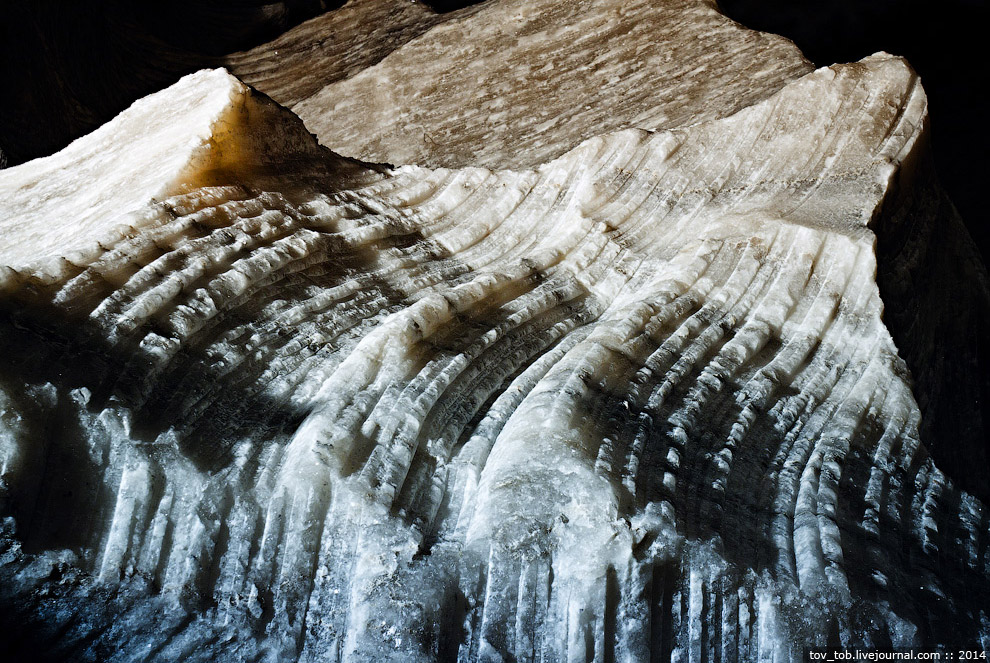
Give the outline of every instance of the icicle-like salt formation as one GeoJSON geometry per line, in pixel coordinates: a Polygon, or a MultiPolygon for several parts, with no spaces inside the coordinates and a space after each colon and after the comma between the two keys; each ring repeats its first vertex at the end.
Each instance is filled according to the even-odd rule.
{"type": "Polygon", "coordinates": [[[926,101],[914,73],[899,59],[880,55],[808,74],[764,101],[725,118],[659,133],[631,130],[596,137],[534,170],[367,168],[320,149],[295,118],[220,71],[190,76],[57,155],[0,173],[0,221],[5,238],[0,330],[8,359],[0,377],[0,474],[5,520],[0,586],[3,600],[62,656],[114,660],[787,660],[813,644],[899,645],[949,640],[989,644],[990,513],[937,470],[919,441],[919,413],[899,354],[882,322],[870,223],[922,132],[926,101]],[[173,112],[160,136],[145,123],[173,112]]]}

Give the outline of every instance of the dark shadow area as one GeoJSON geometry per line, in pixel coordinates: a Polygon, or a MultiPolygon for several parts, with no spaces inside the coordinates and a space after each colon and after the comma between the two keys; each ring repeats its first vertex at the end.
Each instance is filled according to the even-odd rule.
{"type": "Polygon", "coordinates": [[[938,467],[959,486],[986,502],[990,499],[990,486],[986,479],[990,470],[990,281],[984,264],[946,193],[939,187],[929,153],[907,173],[908,186],[895,185],[873,227],[877,237],[877,282],[884,305],[884,321],[909,369],[912,389],[922,414],[920,435],[938,467]]]}
{"type": "Polygon", "coordinates": [[[191,52],[217,56],[250,48],[273,39],[292,27],[316,15],[342,6],[346,0],[178,0],[137,3],[122,0],[103,0],[110,16],[118,15],[131,21],[135,28],[145,30],[152,36],[169,45],[183,48],[191,52]]]}
{"type": "Polygon", "coordinates": [[[49,640],[42,630],[32,624],[25,624],[24,616],[12,611],[5,605],[0,605],[0,631],[5,635],[0,643],[0,659],[6,663],[77,663],[78,659],[76,655],[66,656],[60,656],[53,654],[49,651],[49,640]]]}
{"type": "Polygon", "coordinates": [[[986,263],[990,255],[990,229],[986,225],[982,196],[990,170],[986,156],[990,151],[990,133],[983,128],[987,76],[984,63],[985,33],[990,21],[990,3],[985,0],[947,0],[935,3],[918,0],[718,0],[724,14],[750,28],[778,34],[789,38],[818,66],[855,61],[881,50],[905,57],[920,76],[929,100],[935,161],[940,180],[960,212],[986,263]]]}
{"type": "MultiPolygon", "coordinates": [[[[87,434],[72,407],[60,400],[50,411],[43,411],[33,404],[34,412],[38,435],[27,442],[25,452],[34,455],[37,485],[32,495],[24,495],[29,503],[12,505],[20,530],[25,552],[30,553],[46,550],[67,549],[80,553],[89,545],[94,525],[102,520],[107,508],[112,508],[112,502],[100,501],[102,485],[101,469],[88,453],[87,434]]],[[[22,495],[13,495],[15,500],[22,495]]]]}

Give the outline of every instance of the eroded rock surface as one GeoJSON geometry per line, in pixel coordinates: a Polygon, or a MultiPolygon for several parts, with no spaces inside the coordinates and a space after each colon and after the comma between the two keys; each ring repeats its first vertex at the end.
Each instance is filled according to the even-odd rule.
{"type": "Polygon", "coordinates": [[[657,133],[635,128],[594,137],[532,169],[367,167],[318,147],[295,117],[220,71],[187,77],[56,156],[0,172],[0,225],[15,241],[4,255],[0,332],[9,361],[2,373],[0,470],[5,521],[0,587],[9,614],[40,642],[32,651],[78,660],[789,660],[811,645],[900,645],[954,642],[990,646],[990,512],[940,472],[919,439],[920,414],[905,365],[882,320],[872,228],[923,142],[926,97],[906,63],[884,54],[807,74],[747,108],[657,133]],[[58,180],[120,183],[101,190],[53,184],[58,180]],[[38,236],[46,217],[57,231],[38,236]],[[147,117],[163,117],[160,137],[147,117]]]}
{"type": "Polygon", "coordinates": [[[623,128],[662,129],[723,117],[763,99],[813,68],[793,45],[780,37],[747,30],[720,15],[713,2],[695,0],[563,3],[548,0],[510,0],[484,4],[443,23],[389,53],[382,61],[349,77],[308,93],[304,98],[273,93],[274,98],[291,106],[326,145],[340,153],[372,161],[449,167],[530,168],[563,154],[587,138],[623,128]]]}
{"type": "Polygon", "coordinates": [[[135,3],[124,0],[83,0],[69,4],[46,2],[23,3],[11,2],[0,5],[0,81],[6,93],[0,108],[0,149],[11,165],[49,155],[113,118],[135,100],[171,85],[182,76],[202,68],[227,66],[244,80],[286,104],[296,102],[312,92],[377,62],[391,51],[440,22],[470,12],[472,8],[438,14],[429,4],[407,0],[289,0],[285,2],[206,0],[183,0],[166,3],[135,3]],[[299,25],[295,25],[322,10],[327,12],[299,25]]]}

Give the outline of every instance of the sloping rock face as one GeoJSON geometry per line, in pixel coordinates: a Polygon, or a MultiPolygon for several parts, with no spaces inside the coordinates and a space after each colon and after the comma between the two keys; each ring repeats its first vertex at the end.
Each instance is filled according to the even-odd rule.
{"type": "Polygon", "coordinates": [[[8,2],[0,6],[0,82],[6,93],[0,106],[0,149],[11,165],[51,154],[113,118],[135,100],[175,83],[182,76],[205,67],[227,66],[245,80],[284,103],[295,102],[330,83],[349,76],[381,60],[388,53],[438,23],[475,10],[471,7],[440,14],[426,4],[407,0],[289,0],[280,3],[263,0],[179,0],[167,3],[135,3],[124,0],[86,0],[69,4],[48,2],[8,2]],[[296,26],[300,21],[328,9],[334,9],[296,26]]]}
{"type": "MultiPolygon", "coordinates": [[[[768,97],[812,68],[793,44],[774,36],[746,30],[719,14],[714,3],[697,1],[560,3],[528,0],[501,0],[442,15],[418,8],[357,2],[294,29],[276,42],[224,60],[233,71],[300,114],[322,143],[343,154],[371,161],[444,167],[533,168],[572,149],[584,139],[625,128],[661,130],[723,117],[768,97]],[[393,26],[369,31],[365,24],[393,26]]],[[[915,378],[914,388],[924,415],[922,437],[940,465],[969,491],[990,500],[990,367],[985,339],[990,337],[990,292],[986,269],[952,205],[935,179],[928,146],[918,150],[901,187],[894,184],[880,218],[879,285],[888,309],[887,323],[915,378]]]]}
{"type": "MultiPolygon", "coordinates": [[[[0,371],[0,592],[10,645],[26,656],[71,660],[532,661],[801,660],[805,646],[990,645],[990,511],[938,469],[920,435],[926,426],[903,354],[924,358],[924,325],[907,325],[917,345],[902,354],[885,325],[876,278],[916,274],[925,252],[894,249],[943,217],[923,191],[926,100],[917,78],[902,59],[882,55],[807,73],[802,59],[766,86],[720,97],[705,68],[671,79],[689,113],[658,100],[658,132],[579,112],[537,141],[521,131],[518,148],[449,125],[451,167],[367,165],[321,148],[298,118],[221,70],[200,72],[149,98],[56,155],[0,172],[0,338],[8,358],[0,371]],[[610,132],[584,139],[596,124],[610,132]]],[[[407,43],[414,54],[450,40],[446,26],[483,20],[479,9],[407,43]]],[[[348,104],[392,66],[389,59],[340,85],[348,104]]],[[[371,109],[335,126],[355,137],[387,116],[371,109]]],[[[539,97],[519,98],[519,116],[536,113],[539,97]]],[[[925,318],[906,307],[892,313],[904,321],[925,318]]],[[[739,71],[765,71],[748,59],[739,71]]]]}
{"type": "Polygon", "coordinates": [[[449,167],[532,168],[560,155],[592,137],[623,128],[666,129],[725,116],[770,96],[786,83],[813,69],[794,46],[781,38],[744,29],[718,13],[714,3],[695,0],[565,3],[548,0],[511,0],[489,4],[471,14],[451,19],[395,50],[377,64],[299,99],[273,96],[292,107],[326,146],[340,153],[372,161],[449,167]]]}

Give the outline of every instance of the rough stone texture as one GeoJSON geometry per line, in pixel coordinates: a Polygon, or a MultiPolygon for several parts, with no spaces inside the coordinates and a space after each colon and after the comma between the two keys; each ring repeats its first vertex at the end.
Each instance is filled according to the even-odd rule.
{"type": "Polygon", "coordinates": [[[494,3],[462,3],[468,6],[454,11],[439,13],[431,8],[430,4],[405,0],[351,0],[336,10],[316,17],[288,31],[274,40],[243,52],[230,54],[219,62],[242,79],[286,106],[292,106],[304,101],[329,85],[354,75],[376,64],[392,52],[441,23],[461,18],[486,9],[494,3]]]}
{"type": "Polygon", "coordinates": [[[0,4],[0,80],[6,96],[0,106],[0,148],[11,165],[51,154],[113,118],[134,100],[173,84],[182,76],[204,67],[226,66],[250,83],[286,104],[298,102],[302,96],[373,64],[398,46],[440,22],[473,10],[436,13],[426,4],[404,0],[349,0],[346,4],[301,0],[287,2],[194,0],[165,3],[135,3],[124,0],[82,0],[78,2],[11,2],[0,4]],[[259,43],[318,11],[321,7],[334,9],[279,35],[275,40],[242,52],[234,52],[259,43]]]}
{"type": "MultiPolygon", "coordinates": [[[[785,43],[731,26],[704,4],[669,2],[656,11],[687,21],[662,35],[680,63],[708,30],[722,36],[705,69],[656,64],[658,110],[648,117],[634,99],[607,115],[563,103],[611,72],[591,65],[604,52],[568,38],[600,22],[603,2],[581,15],[560,7],[554,67],[567,92],[545,102],[564,118],[533,135],[490,142],[459,94],[398,97],[396,114],[445,103],[451,158],[516,168],[371,166],[320,148],[297,117],[222,71],[200,72],[147,99],[56,155],[0,171],[0,342],[9,360],[0,369],[0,619],[7,645],[26,659],[138,661],[323,660],[713,661],[800,660],[805,646],[990,645],[990,510],[940,469],[928,450],[948,446],[957,468],[976,457],[980,330],[967,321],[987,315],[986,275],[960,238],[927,166],[926,95],[905,61],[885,54],[814,71],[785,43]],[[705,81],[712,76],[751,81],[730,94],[705,81]],[[979,286],[945,297],[968,278],[979,286]],[[664,130],[638,128],[645,116],[664,130]]],[[[515,3],[485,3],[409,39],[373,68],[323,88],[297,109],[346,90],[371,109],[377,75],[422,61],[461,30],[483,44],[486,25],[518,30],[506,17],[515,3]]],[[[519,38],[499,57],[454,48],[452,62],[483,60],[486,85],[512,78],[513,66],[539,54],[519,38]]],[[[652,62],[663,51],[634,26],[653,16],[644,5],[622,5],[638,19],[613,47],[652,62]]],[[[505,135],[538,110],[537,96],[521,95],[494,135],[505,135]]],[[[356,136],[386,116],[369,112],[333,126],[356,136]]],[[[418,144],[395,132],[396,155],[418,144]]],[[[422,161],[447,159],[441,142],[422,161]]],[[[610,93],[636,88],[620,75],[610,93]]]]}
{"type": "MultiPolygon", "coordinates": [[[[176,175],[179,194],[138,209],[130,228],[109,231],[94,249],[76,236],[61,237],[46,250],[74,257],[49,268],[6,270],[2,332],[16,362],[4,375],[3,481],[8,519],[2,579],[4,598],[66,657],[123,660],[326,660],[541,659],[796,658],[808,644],[987,643],[988,511],[939,472],[918,440],[920,415],[896,349],[881,321],[870,224],[901,164],[913,154],[923,130],[925,100],[916,78],[900,60],[883,56],[817,71],[729,118],[658,133],[630,130],[598,137],[532,171],[363,169],[302,141],[292,118],[223,74],[199,74],[142,103],[150,108],[205,94],[190,115],[190,163],[176,175]],[[251,153],[279,168],[213,169],[203,187],[202,126],[213,127],[212,151],[261,142],[251,153]],[[335,180],[299,176],[289,165],[314,161],[318,154],[335,180]]],[[[56,158],[67,175],[92,164],[97,133],[56,158]]],[[[4,201],[27,173],[47,166],[39,161],[0,174],[4,201]]],[[[136,137],[134,111],[107,127],[113,135],[136,137]]],[[[73,209],[71,190],[57,209],[73,209]]]]}
{"type": "Polygon", "coordinates": [[[333,83],[299,101],[272,96],[293,108],[327,147],[369,161],[451,167],[526,168],[556,157],[592,136],[624,128],[663,129],[725,116],[775,93],[783,84],[813,69],[792,44],[778,37],[747,30],[718,14],[714,3],[696,0],[562,3],[551,0],[508,0],[484,5],[469,15],[449,20],[392,52],[384,60],[339,83],[333,83]]]}
{"type": "Polygon", "coordinates": [[[246,51],[229,54],[217,52],[243,32],[263,31],[285,19],[286,8],[189,7],[190,20],[214,27],[174,36],[148,18],[120,1],[72,10],[7,8],[6,23],[32,32],[31,38],[7,38],[8,84],[19,103],[0,105],[0,144],[17,162],[46,154],[111,117],[131,100],[155,90],[202,66],[222,66],[280,103],[296,110],[326,145],[368,160],[450,166],[531,167],[570,149],[590,136],[621,128],[659,129],[727,114],[774,93],[782,84],[812,69],[793,45],[778,37],[744,29],[722,16],[708,0],[556,3],[549,0],[482,2],[440,14],[425,3],[402,0],[351,0],[339,8],[306,21],[273,40],[246,51]],[[356,77],[354,82],[339,88],[337,83],[356,77]]]}

